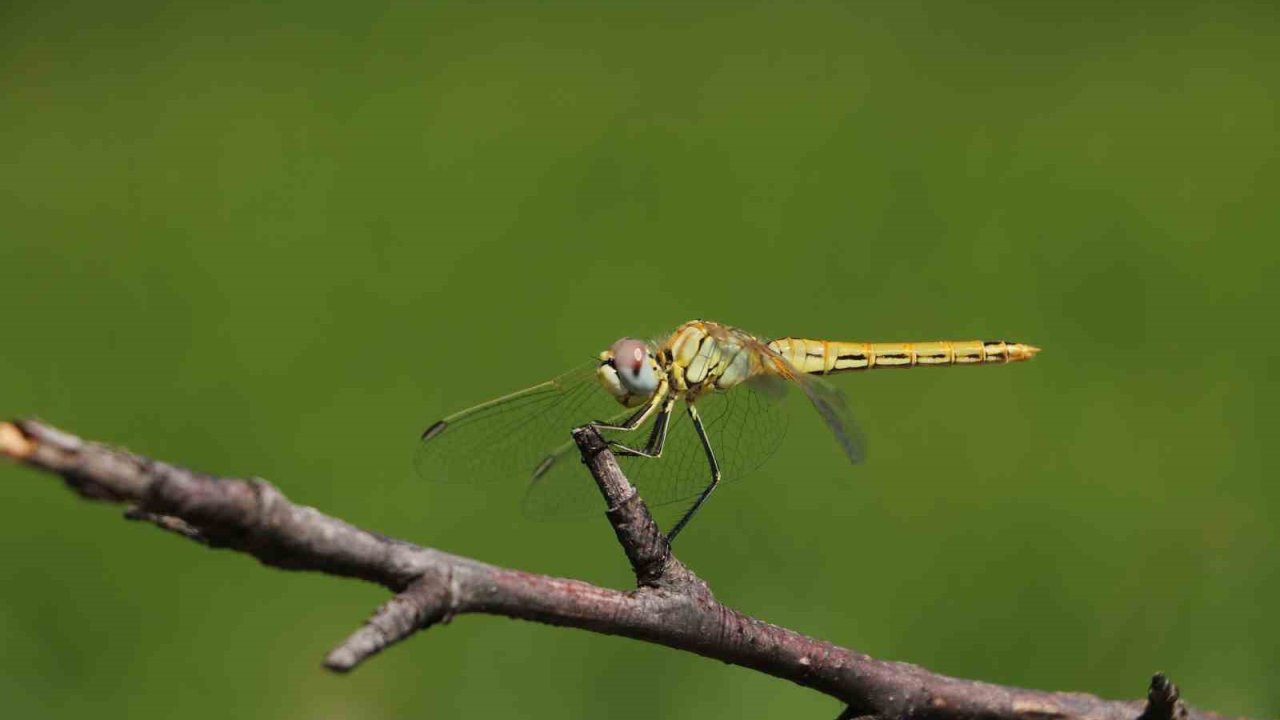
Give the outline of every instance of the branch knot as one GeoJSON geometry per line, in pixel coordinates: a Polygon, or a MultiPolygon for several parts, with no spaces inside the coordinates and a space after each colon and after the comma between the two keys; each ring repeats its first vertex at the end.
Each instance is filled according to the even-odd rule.
{"type": "Polygon", "coordinates": [[[1147,704],[1139,720],[1185,720],[1188,715],[1187,707],[1181,702],[1179,688],[1163,673],[1158,672],[1153,675],[1149,688],[1147,704]]]}

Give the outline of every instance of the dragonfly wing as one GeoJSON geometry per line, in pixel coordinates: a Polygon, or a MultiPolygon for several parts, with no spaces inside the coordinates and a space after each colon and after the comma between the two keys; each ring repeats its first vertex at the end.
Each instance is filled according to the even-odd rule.
{"type": "Polygon", "coordinates": [[[848,459],[855,464],[862,462],[865,457],[865,437],[855,420],[844,393],[824,380],[801,371],[765,343],[753,338],[746,344],[756,355],[756,365],[762,370],[761,377],[783,382],[784,385],[798,385],[834,435],[848,459]]]}
{"type": "Polygon", "coordinates": [[[856,465],[865,459],[865,436],[855,420],[844,393],[823,379],[802,375],[796,378],[804,392],[835,437],[849,460],[856,465]]]}
{"type": "Polygon", "coordinates": [[[802,372],[767,344],[753,338],[746,344],[756,355],[756,365],[762,369],[761,377],[780,382],[784,385],[798,385],[834,435],[848,459],[856,465],[865,459],[865,436],[854,419],[851,409],[844,393],[823,379],[802,372]]]}
{"type": "Polygon", "coordinates": [[[428,480],[477,482],[503,478],[517,482],[527,481],[543,461],[568,442],[572,428],[597,420],[610,420],[632,412],[622,407],[595,381],[596,363],[592,362],[548,381],[456,413],[433,425],[425,432],[415,458],[415,465],[420,476],[428,480]]]}

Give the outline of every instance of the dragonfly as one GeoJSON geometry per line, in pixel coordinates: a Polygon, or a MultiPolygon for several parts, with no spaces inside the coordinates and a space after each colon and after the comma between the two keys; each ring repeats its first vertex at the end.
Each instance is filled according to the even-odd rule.
{"type": "Polygon", "coordinates": [[[666,535],[669,543],[680,533],[722,482],[749,474],[777,450],[788,426],[778,401],[790,391],[799,391],[813,406],[849,461],[859,464],[865,457],[865,436],[855,422],[844,394],[823,377],[864,370],[1000,364],[1029,360],[1040,351],[1034,345],[1002,340],[906,342],[848,342],[790,337],[766,340],[725,324],[694,319],[657,342],[624,336],[592,361],[545,382],[482,403],[447,416],[424,430],[415,462],[420,475],[430,480],[470,480],[517,476],[526,480],[525,509],[533,517],[560,516],[598,507],[600,499],[592,483],[585,481],[570,430],[587,424],[600,431],[647,503],[652,506],[693,499],[666,535]]]}

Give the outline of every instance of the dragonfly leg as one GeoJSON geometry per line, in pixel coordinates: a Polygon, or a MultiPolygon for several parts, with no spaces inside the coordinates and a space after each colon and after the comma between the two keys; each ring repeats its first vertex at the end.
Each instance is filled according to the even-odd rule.
{"type": "Polygon", "coordinates": [[[665,377],[653,396],[647,404],[620,424],[616,423],[597,421],[589,423],[598,430],[617,430],[630,431],[644,423],[648,418],[668,397],[667,383],[665,377]]]}
{"type": "Polygon", "coordinates": [[[670,415],[677,399],[673,396],[669,395],[655,419],[654,426],[644,449],[637,449],[631,448],[617,441],[610,440],[609,444],[620,456],[635,456],[651,458],[657,458],[661,457],[667,436],[670,415]]]}
{"type": "Polygon", "coordinates": [[[667,534],[668,543],[671,543],[705,502],[721,480],[721,472],[701,419],[693,403],[688,403],[687,409],[696,431],[702,443],[709,463],[711,474],[711,481],[691,506],[667,534]]]}

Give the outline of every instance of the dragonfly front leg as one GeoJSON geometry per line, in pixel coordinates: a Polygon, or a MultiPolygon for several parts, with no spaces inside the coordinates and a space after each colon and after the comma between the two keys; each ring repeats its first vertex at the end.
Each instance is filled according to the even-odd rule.
{"type": "Polygon", "coordinates": [[[612,440],[608,441],[610,446],[616,450],[618,455],[627,456],[636,456],[650,458],[659,458],[665,445],[670,415],[677,399],[673,396],[668,396],[657,416],[645,448],[643,450],[631,448],[617,441],[612,440]]]}
{"type": "MultiPolygon", "coordinates": [[[[644,406],[619,423],[615,420],[605,421],[593,421],[584,425],[599,430],[610,430],[631,431],[643,424],[650,415],[662,404],[663,410],[660,414],[654,430],[644,451],[632,449],[613,440],[607,440],[608,445],[619,449],[618,455],[639,455],[649,457],[659,457],[666,437],[667,418],[675,401],[675,397],[668,394],[668,382],[664,376],[658,388],[644,406]]],[[[532,480],[538,480],[561,461],[574,445],[573,441],[566,441],[541,460],[532,472],[532,480]]]]}
{"type": "Polygon", "coordinates": [[[702,492],[693,504],[673,527],[667,535],[668,544],[673,542],[675,538],[687,524],[708,498],[711,493],[718,485],[721,479],[721,472],[706,432],[700,417],[693,403],[688,403],[687,409],[695,429],[702,443],[711,470],[711,482],[702,492]]]}
{"type": "Polygon", "coordinates": [[[668,397],[668,386],[665,377],[650,400],[638,411],[629,417],[620,424],[602,421],[595,421],[589,424],[598,430],[615,430],[630,431],[644,423],[648,418],[668,397]]]}

